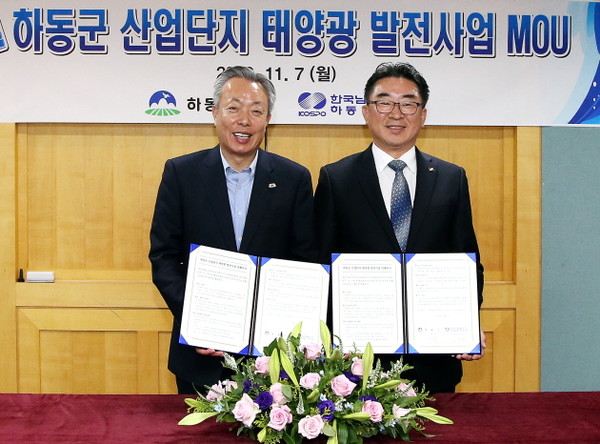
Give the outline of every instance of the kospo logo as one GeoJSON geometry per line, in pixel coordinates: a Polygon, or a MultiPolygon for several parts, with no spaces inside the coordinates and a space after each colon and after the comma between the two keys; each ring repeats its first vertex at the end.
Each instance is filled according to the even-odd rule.
{"type": "Polygon", "coordinates": [[[323,109],[327,102],[326,98],[324,94],[320,92],[311,93],[307,92],[303,92],[298,98],[298,105],[306,111],[299,111],[299,116],[307,117],[311,117],[326,116],[326,111],[318,111],[323,109]]]}
{"type": "Polygon", "coordinates": [[[169,92],[164,90],[161,90],[156,92],[150,97],[149,102],[149,108],[145,112],[150,115],[155,116],[171,116],[180,114],[180,111],[176,107],[177,105],[175,97],[169,92]]]}

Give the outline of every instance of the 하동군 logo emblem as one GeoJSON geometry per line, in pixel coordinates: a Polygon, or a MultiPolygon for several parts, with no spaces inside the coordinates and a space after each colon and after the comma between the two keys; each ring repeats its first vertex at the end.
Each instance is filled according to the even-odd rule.
{"type": "Polygon", "coordinates": [[[0,19],[0,53],[5,51],[9,49],[8,43],[6,39],[2,24],[2,22],[0,19]]]}
{"type": "Polygon", "coordinates": [[[160,90],[155,92],[149,99],[149,109],[146,110],[145,113],[153,116],[170,116],[177,115],[182,112],[177,109],[177,105],[175,97],[168,91],[164,90],[160,90]]]}

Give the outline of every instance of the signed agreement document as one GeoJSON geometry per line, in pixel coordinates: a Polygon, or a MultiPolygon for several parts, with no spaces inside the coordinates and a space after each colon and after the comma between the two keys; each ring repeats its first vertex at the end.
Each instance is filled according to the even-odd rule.
{"type": "Polygon", "coordinates": [[[180,343],[229,352],[251,355],[259,355],[261,349],[282,333],[285,337],[301,321],[303,343],[319,342],[320,320],[326,318],[329,283],[329,267],[320,264],[261,257],[203,246],[192,245],[189,261],[181,328],[180,343]]]}
{"type": "Polygon", "coordinates": [[[332,305],[334,334],[342,338],[346,351],[354,346],[363,351],[367,343],[371,343],[374,353],[407,354],[447,354],[480,353],[480,330],[475,255],[467,253],[403,254],[359,254],[350,253],[332,255],[332,305]]]}

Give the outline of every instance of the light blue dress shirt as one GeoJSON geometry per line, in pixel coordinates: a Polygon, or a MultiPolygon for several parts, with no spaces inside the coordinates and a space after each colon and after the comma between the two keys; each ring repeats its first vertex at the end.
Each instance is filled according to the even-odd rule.
{"type": "Polygon", "coordinates": [[[248,211],[251,194],[255,173],[257,159],[256,155],[251,165],[247,168],[238,172],[229,165],[223,156],[222,158],[226,177],[229,201],[232,218],[237,249],[239,250],[243,235],[246,218],[248,211]]]}

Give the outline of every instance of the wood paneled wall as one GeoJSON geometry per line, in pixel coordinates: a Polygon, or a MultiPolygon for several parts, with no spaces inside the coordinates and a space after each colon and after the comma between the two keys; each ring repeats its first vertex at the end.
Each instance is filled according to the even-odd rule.
{"type": "MultiPolygon", "coordinates": [[[[170,393],[175,390],[173,379],[166,369],[171,316],[150,280],[148,232],[157,188],[166,158],[215,145],[214,127],[207,125],[48,124],[1,124],[0,129],[0,183],[5,198],[0,202],[0,352],[4,358],[0,370],[0,391],[83,393],[170,393]],[[25,271],[55,271],[55,284],[16,283],[19,268],[25,271]]],[[[426,127],[418,144],[425,151],[465,167],[468,173],[476,227],[486,274],[482,323],[488,338],[487,356],[479,362],[466,363],[460,391],[530,391],[539,389],[540,217],[540,129],[534,128],[470,127],[426,127]]],[[[315,183],[321,166],[367,147],[370,140],[368,131],[362,126],[308,126],[276,125],[268,127],[268,149],[300,162],[310,169],[315,183]]]]}

